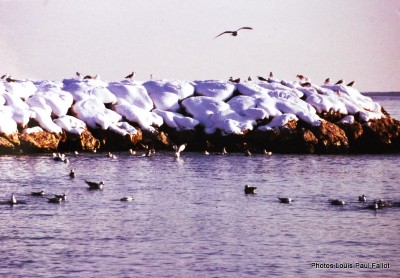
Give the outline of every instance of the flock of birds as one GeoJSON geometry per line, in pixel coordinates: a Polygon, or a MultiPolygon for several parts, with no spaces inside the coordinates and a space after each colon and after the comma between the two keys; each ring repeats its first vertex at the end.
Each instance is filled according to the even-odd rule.
{"type": "MultiPolygon", "coordinates": [[[[89,190],[103,190],[105,185],[104,181],[97,182],[86,180],[85,181],[89,188],[89,190]]],[[[61,203],[66,201],[67,194],[63,193],[64,194],[56,194],[52,197],[47,198],[48,203],[61,203]]],[[[8,201],[2,202],[2,204],[14,205],[21,204],[26,204],[26,201],[22,200],[18,200],[13,193],[8,201]]],[[[69,159],[62,153],[53,153],[53,160],[65,163],[69,163],[69,159]]],[[[174,144],[173,148],[175,152],[175,157],[180,158],[180,153],[186,149],[187,143],[178,146],[174,144]]],[[[148,157],[152,156],[155,152],[155,150],[146,145],[141,145],[146,149],[146,153],[141,156],[148,157]]],[[[39,191],[31,192],[30,196],[40,197],[44,197],[46,194],[44,190],[39,191]]],[[[129,202],[133,201],[133,196],[125,196],[119,199],[124,202],[129,202]]],[[[77,176],[75,169],[71,169],[68,176],[72,179],[77,176]]],[[[107,156],[108,158],[117,159],[116,155],[108,151],[107,156]]],[[[137,152],[131,149],[129,151],[130,154],[135,155],[137,152]]],[[[79,154],[75,150],[75,155],[79,154]]],[[[93,151],[96,152],[96,150],[93,151]]]]}
{"type": "MultiPolygon", "coordinates": [[[[376,211],[379,209],[390,207],[398,207],[400,206],[400,202],[393,202],[385,201],[381,199],[377,200],[373,200],[375,201],[373,203],[366,206],[365,209],[372,209],[376,211]]],[[[345,206],[346,204],[347,203],[343,200],[339,199],[330,199],[328,200],[331,205],[338,206],[345,206]]],[[[244,192],[246,195],[249,194],[254,194],[257,192],[255,192],[257,188],[256,186],[251,186],[245,185],[244,188],[244,192]]],[[[279,197],[278,195],[278,202],[286,204],[290,204],[296,200],[294,200],[289,197],[279,197]]],[[[358,196],[358,202],[362,203],[366,203],[367,201],[367,196],[363,195],[358,196]]]]}
{"type": "MultiPolygon", "coordinates": [[[[389,207],[400,207],[400,202],[391,202],[380,199],[375,201],[363,208],[376,210],[389,207]]],[[[86,180],[84,180],[88,187],[88,190],[103,190],[105,185],[104,181],[97,182],[86,180]]],[[[63,194],[56,194],[52,197],[48,197],[47,200],[50,203],[61,203],[66,201],[67,196],[64,192],[63,194]]],[[[186,149],[187,143],[173,146],[175,157],[179,160],[181,152],[186,149]]],[[[63,153],[53,153],[53,160],[65,163],[69,163],[69,159],[63,153]]],[[[1,203],[11,205],[11,206],[19,204],[26,204],[26,201],[18,200],[13,193],[9,200],[1,203]]],[[[256,186],[244,185],[244,192],[246,195],[251,194],[256,194],[256,186]]],[[[142,145],[146,152],[140,156],[147,157],[152,156],[155,152],[155,150],[146,145],[142,145]]],[[[339,199],[329,199],[330,204],[336,206],[346,206],[346,201],[339,199]]],[[[280,203],[290,204],[296,200],[289,197],[277,197],[280,203]]],[[[31,192],[30,196],[42,197],[46,196],[44,190],[31,192]]],[[[133,201],[133,196],[125,196],[119,199],[121,202],[129,202],[133,201]]],[[[68,176],[72,179],[76,178],[77,174],[75,169],[71,169],[68,176]]],[[[358,202],[363,203],[367,203],[367,198],[364,194],[358,197],[358,202]]],[[[106,156],[109,158],[116,159],[117,157],[109,151],[106,156]]],[[[227,155],[225,146],[221,152],[214,154],[227,155]]],[[[136,151],[130,149],[129,153],[136,156],[136,151]]],[[[251,155],[247,149],[244,155],[251,155]]],[[[205,155],[209,154],[206,150],[205,155]]],[[[270,155],[270,152],[264,152],[270,155]]],[[[77,151],[74,155],[78,155],[77,151]]]]}

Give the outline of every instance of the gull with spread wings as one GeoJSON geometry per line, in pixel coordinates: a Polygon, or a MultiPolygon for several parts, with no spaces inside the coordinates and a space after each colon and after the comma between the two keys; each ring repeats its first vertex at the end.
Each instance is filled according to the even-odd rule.
{"type": "Polygon", "coordinates": [[[225,31],[215,37],[216,38],[224,34],[231,34],[232,36],[236,36],[238,35],[238,31],[244,29],[253,30],[253,28],[251,27],[242,27],[240,28],[235,31],[225,31]]]}

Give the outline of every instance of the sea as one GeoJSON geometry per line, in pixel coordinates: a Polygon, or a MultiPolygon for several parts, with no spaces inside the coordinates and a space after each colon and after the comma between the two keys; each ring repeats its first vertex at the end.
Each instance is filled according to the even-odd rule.
{"type": "MultiPolygon", "coordinates": [[[[19,155],[0,155],[0,277],[277,277],[398,277],[400,270],[400,207],[389,207],[375,211],[366,208],[378,199],[393,202],[400,202],[400,154],[372,155],[312,155],[254,154],[249,157],[237,152],[223,155],[182,152],[180,158],[176,158],[173,152],[164,151],[147,158],[141,151],[133,155],[127,152],[118,152],[115,159],[108,158],[105,153],[66,153],[69,163],[54,161],[51,154],[19,155]],[[104,181],[104,190],[90,190],[84,180],[96,182],[104,181]],[[64,193],[68,196],[64,202],[57,204],[49,203],[47,198],[64,193]],[[244,185],[257,186],[256,194],[248,195],[244,193],[244,185]],[[334,206],[330,202],[333,198],[345,201],[344,206],[334,206]],[[13,193],[20,203],[12,206],[7,203],[13,193]],[[280,203],[278,197],[289,197],[294,200],[289,204],[280,203]],[[45,196],[32,196],[31,192],[44,190],[45,196]],[[126,196],[133,196],[133,202],[124,202],[119,199],[126,196]],[[367,203],[359,202],[358,195],[367,195],[367,203]],[[77,172],[76,178],[70,178],[69,173],[72,168],[77,172]]],[[[367,94],[383,105],[395,119],[400,119],[400,94],[367,94]]]]}

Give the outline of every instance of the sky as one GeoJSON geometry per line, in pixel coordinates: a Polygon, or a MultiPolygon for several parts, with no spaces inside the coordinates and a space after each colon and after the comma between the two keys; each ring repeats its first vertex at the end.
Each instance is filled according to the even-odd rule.
{"type": "Polygon", "coordinates": [[[0,74],[9,73],[15,78],[40,80],[45,79],[60,81],[74,76],[76,71],[92,75],[98,74],[105,81],[119,81],[134,70],[138,80],[148,80],[152,74],[156,79],[169,79],[192,80],[240,78],[267,76],[271,70],[276,78],[295,80],[297,74],[308,76],[313,83],[320,84],[329,76],[333,82],[343,78],[346,82],[356,80],[355,87],[362,91],[400,91],[400,0],[217,0],[9,0],[0,0],[0,74]],[[228,34],[213,38],[224,31],[237,29],[243,26],[249,26],[254,30],[241,30],[236,38],[228,34]]]}

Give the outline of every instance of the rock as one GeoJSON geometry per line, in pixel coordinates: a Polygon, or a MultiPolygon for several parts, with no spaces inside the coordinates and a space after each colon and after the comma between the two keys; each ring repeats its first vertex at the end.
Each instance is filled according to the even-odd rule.
{"type": "Polygon", "coordinates": [[[19,134],[20,146],[21,150],[25,153],[46,152],[54,152],[58,150],[58,146],[60,142],[63,138],[63,134],[56,134],[43,131],[44,132],[39,132],[27,134],[19,134]]]}
{"type": "Polygon", "coordinates": [[[10,154],[19,152],[17,147],[19,146],[20,142],[18,138],[18,134],[16,133],[9,135],[2,133],[0,133],[0,154],[10,154]]]}
{"type": "Polygon", "coordinates": [[[349,146],[347,137],[344,131],[340,127],[333,123],[327,121],[323,121],[320,126],[311,126],[310,131],[314,134],[317,139],[318,137],[318,143],[316,147],[316,152],[319,153],[334,153],[332,154],[347,153],[349,150],[349,146]]]}

